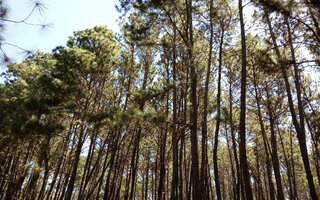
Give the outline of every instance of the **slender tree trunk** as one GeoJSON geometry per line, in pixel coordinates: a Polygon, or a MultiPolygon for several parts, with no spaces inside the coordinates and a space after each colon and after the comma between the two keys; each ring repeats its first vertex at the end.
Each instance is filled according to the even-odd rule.
{"type": "Polygon", "coordinates": [[[148,189],[149,184],[148,186],[149,180],[149,176],[150,160],[150,148],[148,149],[147,160],[147,166],[146,173],[145,184],[144,199],[147,200],[148,200],[148,193],[149,187],[148,189]]]}
{"type": "Polygon", "coordinates": [[[289,162],[286,152],[283,141],[278,125],[277,123],[277,128],[279,135],[280,142],[282,149],[286,165],[288,171],[287,175],[290,189],[289,197],[290,199],[294,199],[294,196],[292,180],[291,180],[293,176],[290,164],[289,163],[289,162]]]}
{"type": "MultiPolygon", "coordinates": [[[[137,134],[135,139],[134,146],[131,163],[132,167],[131,186],[129,198],[129,200],[132,200],[134,196],[136,188],[136,175],[137,177],[139,158],[140,144],[142,129],[142,127],[138,127],[137,134]]],[[[148,77],[149,79],[149,74],[150,64],[146,61],[144,64],[144,74],[142,86],[142,90],[145,90],[147,85],[148,77]]],[[[145,102],[141,102],[139,105],[139,110],[142,112],[145,104],[145,102]]]]}
{"type": "MultiPolygon", "coordinates": [[[[15,180],[8,184],[7,191],[8,192],[3,192],[7,199],[19,199],[19,193],[21,190],[21,188],[25,179],[27,175],[28,174],[22,174],[24,175],[19,175],[17,176],[20,178],[15,178],[15,180]]],[[[29,145],[23,160],[22,165],[25,165],[27,162],[29,158],[31,148],[30,145],[29,145]]],[[[16,159],[14,160],[18,160],[17,161],[13,163],[18,163],[18,161],[20,157],[20,151],[16,159]]],[[[0,199],[2,199],[2,195],[0,195],[0,199]]],[[[23,149],[21,153],[24,152],[23,149]]],[[[4,163],[5,163],[5,161],[1,162],[4,163]]],[[[17,167],[17,166],[13,168],[14,169],[17,167]]],[[[14,170],[11,172],[16,171],[14,170]]],[[[18,175],[13,175],[15,176],[12,177],[16,176],[18,175]]]]}
{"type": "Polygon", "coordinates": [[[266,86],[267,102],[267,106],[269,118],[270,125],[271,139],[272,156],[272,160],[274,172],[276,180],[277,190],[277,196],[278,200],[283,200],[284,198],[282,183],[281,179],[280,168],[279,160],[278,155],[277,144],[276,135],[274,130],[275,128],[273,114],[271,106],[271,102],[269,92],[267,87],[266,86]]]}
{"type": "Polygon", "coordinates": [[[298,199],[298,195],[297,188],[296,179],[295,166],[294,159],[293,155],[294,157],[293,148],[293,140],[291,132],[290,134],[290,150],[291,158],[292,174],[293,183],[294,195],[294,199],[298,199]]]}
{"type": "MultiPolygon", "coordinates": [[[[51,198],[51,194],[52,192],[58,177],[62,165],[65,160],[66,155],[64,154],[63,156],[58,159],[58,162],[54,173],[53,178],[50,184],[50,187],[46,195],[46,200],[49,200],[51,198]]],[[[68,147],[68,143],[70,142],[70,137],[72,132],[73,122],[74,121],[72,121],[69,126],[69,130],[65,141],[65,138],[63,141],[63,147],[62,147],[65,152],[68,147]]]]}
{"type": "Polygon", "coordinates": [[[87,184],[87,179],[90,169],[91,162],[94,150],[94,148],[96,140],[96,133],[94,129],[94,132],[92,136],[90,141],[89,150],[87,154],[85,163],[84,170],[81,180],[80,188],[79,191],[79,195],[78,195],[81,200],[81,198],[83,199],[85,195],[84,193],[85,193],[86,186],[83,186],[87,184]]]}
{"type": "Polygon", "coordinates": [[[164,131],[162,127],[161,130],[161,135],[162,141],[161,139],[160,154],[160,169],[159,182],[158,191],[158,195],[157,199],[160,200],[164,199],[163,198],[164,181],[165,175],[165,156],[166,146],[167,130],[167,126],[164,131]]]}
{"type": "Polygon", "coordinates": [[[260,104],[260,95],[258,94],[258,90],[256,80],[256,74],[254,71],[253,78],[255,93],[256,103],[257,105],[259,122],[263,139],[264,149],[266,157],[267,179],[268,177],[269,190],[270,198],[271,200],[275,200],[275,196],[274,185],[272,179],[272,174],[271,169],[272,171],[269,155],[269,150],[267,142],[267,138],[265,129],[263,121],[261,109],[260,104]]]}
{"type": "Polygon", "coordinates": [[[234,157],[235,161],[236,169],[236,175],[237,177],[235,198],[236,200],[240,200],[240,186],[241,182],[240,171],[238,155],[237,150],[236,137],[234,132],[233,119],[233,104],[232,85],[232,79],[230,76],[229,85],[229,112],[230,114],[229,119],[231,135],[232,144],[234,157]]]}
{"type": "Polygon", "coordinates": [[[80,134],[79,139],[76,150],[75,155],[75,157],[73,163],[73,168],[71,174],[70,180],[68,184],[68,187],[65,198],[66,200],[70,200],[72,196],[73,191],[76,177],[78,166],[80,158],[81,150],[83,145],[84,135],[85,128],[84,125],[84,121],[83,121],[80,128],[80,134]]]}
{"type": "Polygon", "coordinates": [[[240,101],[241,99],[240,112],[240,141],[239,145],[240,149],[240,166],[242,174],[242,179],[244,184],[245,194],[245,198],[243,195],[243,199],[249,200],[253,200],[252,187],[251,189],[250,178],[250,174],[249,174],[247,157],[246,148],[246,123],[245,125],[246,117],[246,46],[245,31],[244,26],[243,13],[242,0],[239,0],[239,12],[240,18],[241,36],[242,58],[241,79],[241,94],[240,101]]]}
{"type": "Polygon", "coordinates": [[[133,199],[135,190],[135,186],[137,171],[138,170],[137,167],[139,155],[138,156],[139,150],[140,136],[141,132],[141,128],[138,128],[136,138],[134,143],[133,154],[132,152],[131,163],[131,185],[130,189],[129,198],[127,199],[131,200],[133,199]]]}
{"type": "MultiPolygon", "coordinates": [[[[185,132],[184,130],[180,133],[181,135],[179,158],[179,189],[179,200],[183,200],[186,198],[188,185],[188,172],[186,159],[185,142],[185,132]]],[[[182,119],[182,124],[186,124],[187,122],[187,97],[188,89],[189,83],[188,85],[189,79],[189,68],[187,68],[185,78],[186,78],[185,87],[181,87],[181,93],[183,97],[181,105],[183,111],[181,112],[183,116],[182,119]]]]}
{"type": "MultiPolygon", "coordinates": [[[[30,195],[30,199],[36,199],[37,193],[38,187],[37,189],[38,183],[37,185],[38,180],[40,177],[40,171],[35,171],[28,185],[28,194],[30,195]]],[[[38,165],[41,166],[43,165],[43,162],[48,162],[48,158],[47,151],[49,147],[49,145],[50,137],[46,137],[41,146],[41,152],[38,159],[38,165]]],[[[48,172],[48,168],[46,165],[47,174],[44,175],[48,176],[49,170],[48,172]]],[[[44,181],[46,182],[46,178],[48,178],[49,177],[44,177],[44,181]]],[[[48,163],[44,163],[47,165],[48,165],[48,163]]],[[[45,184],[44,182],[43,184],[45,184]]],[[[44,192],[43,190],[42,192],[44,192]]],[[[44,188],[43,189],[44,191],[44,188]]]]}
{"type": "Polygon", "coordinates": [[[221,194],[219,176],[218,161],[217,154],[218,150],[219,132],[221,117],[221,78],[222,58],[223,43],[224,35],[224,31],[222,26],[219,50],[219,57],[218,76],[218,82],[217,105],[217,116],[215,134],[214,141],[213,156],[214,168],[215,182],[216,190],[217,200],[221,200],[221,194]]]}
{"type": "MultiPolygon", "coordinates": [[[[109,165],[105,168],[109,167],[108,174],[105,182],[105,186],[103,200],[108,200],[110,196],[109,192],[110,180],[111,173],[113,172],[112,168],[113,168],[116,152],[117,148],[117,144],[114,142],[108,149],[105,160],[107,160],[109,151],[111,151],[111,155],[108,164],[109,165]]],[[[107,170],[104,170],[103,173],[104,175],[105,171],[107,170]]]]}
{"type": "Polygon", "coordinates": [[[48,167],[49,163],[48,165],[49,160],[47,156],[45,159],[45,168],[44,175],[41,187],[38,197],[38,200],[42,200],[45,192],[45,187],[46,187],[49,176],[49,165],[48,167]]]}
{"type": "MultiPolygon", "coordinates": [[[[168,124],[166,124],[165,128],[164,132],[162,127],[161,128],[161,132],[160,136],[161,140],[160,151],[160,174],[159,178],[158,195],[157,199],[160,200],[164,199],[164,191],[163,193],[164,188],[165,176],[166,175],[165,168],[165,163],[166,147],[166,143],[168,131],[168,124]]],[[[166,113],[168,116],[169,112],[169,97],[167,94],[166,103],[166,113]]],[[[174,47],[173,51],[173,61],[174,65],[173,70],[174,78],[175,80],[175,46],[174,47]]],[[[169,80],[168,66],[167,67],[167,84],[169,80]]],[[[174,191],[171,191],[171,198],[173,198],[175,194],[174,195],[174,191]]],[[[174,140],[175,135],[173,131],[172,135],[172,139],[174,140]]],[[[174,156],[175,156],[173,152],[173,166],[174,164],[174,156]]],[[[174,142],[173,140],[172,143],[174,149],[174,142]]],[[[173,180],[172,179],[172,184],[174,184],[175,184],[173,180]]],[[[175,117],[174,119],[174,127],[175,125],[175,117]]],[[[175,172],[173,170],[173,178],[175,172]]],[[[173,95],[175,96],[175,90],[173,95]]],[[[175,45],[175,42],[174,40],[174,44],[175,45]]],[[[172,109],[175,110],[175,108],[172,109]]],[[[171,186],[174,187],[173,185],[171,186]]]]}
{"type": "Polygon", "coordinates": [[[294,107],[293,100],[291,92],[290,85],[286,69],[286,66],[282,59],[279,48],[277,44],[275,34],[274,34],[268,12],[265,9],[265,15],[270,33],[275,49],[276,53],[282,72],[283,77],[285,82],[286,90],[288,98],[289,106],[290,111],[293,123],[297,133],[297,137],[299,142],[299,145],[304,166],[306,174],[306,177],[309,185],[310,195],[312,199],[312,200],[316,200],[318,199],[313,179],[313,176],[311,172],[309,159],[308,156],[308,151],[306,141],[305,129],[304,125],[303,108],[301,102],[300,90],[299,79],[297,76],[297,70],[295,70],[295,75],[296,79],[295,81],[297,93],[298,101],[298,107],[300,119],[300,123],[298,122],[296,112],[294,107]]]}
{"type": "MultiPolygon", "coordinates": [[[[173,116],[172,137],[172,173],[171,194],[171,200],[177,200],[178,198],[178,139],[177,124],[176,126],[177,120],[177,97],[176,86],[173,89],[173,116]]],[[[175,83],[176,84],[176,29],[174,26],[173,47],[172,52],[173,50],[172,60],[173,74],[172,72],[174,84],[175,83]]],[[[169,78],[169,73],[168,76],[169,78]]]]}
{"type": "Polygon", "coordinates": [[[210,13],[210,30],[209,49],[208,60],[206,76],[205,85],[203,112],[202,127],[202,142],[201,146],[202,150],[201,159],[201,168],[200,179],[202,194],[202,199],[208,199],[209,195],[208,196],[209,191],[208,186],[208,176],[207,171],[208,166],[207,145],[207,116],[208,110],[207,112],[208,104],[208,95],[209,87],[210,75],[212,59],[213,37],[213,6],[213,0],[210,0],[210,7],[209,5],[210,13]]]}
{"type": "Polygon", "coordinates": [[[201,196],[199,184],[200,183],[199,178],[199,163],[198,148],[197,125],[198,112],[197,99],[197,76],[194,64],[193,49],[193,30],[192,15],[193,9],[192,0],[186,0],[187,24],[187,36],[188,40],[187,41],[188,63],[190,68],[190,93],[191,107],[190,111],[191,135],[190,139],[191,143],[191,155],[192,163],[191,167],[192,175],[192,198],[201,200],[201,196]]]}
{"type": "Polygon", "coordinates": [[[232,189],[233,199],[236,200],[237,198],[237,180],[235,171],[234,166],[234,162],[232,156],[232,151],[230,146],[230,142],[228,134],[227,123],[227,118],[225,118],[225,127],[227,146],[229,158],[231,171],[232,181],[232,189]]]}

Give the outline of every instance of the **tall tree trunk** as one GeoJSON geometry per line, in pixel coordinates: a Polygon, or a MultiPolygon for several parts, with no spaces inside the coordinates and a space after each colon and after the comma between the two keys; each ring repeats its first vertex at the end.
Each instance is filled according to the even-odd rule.
{"type": "MultiPolygon", "coordinates": [[[[35,171],[32,176],[28,185],[28,194],[26,195],[30,195],[30,199],[36,199],[37,193],[38,187],[37,189],[38,183],[37,185],[38,180],[40,177],[40,171],[35,171]]],[[[38,160],[38,165],[41,166],[44,164],[42,163],[48,159],[47,151],[49,147],[49,145],[50,137],[46,137],[42,144],[41,145],[41,151],[38,160]]],[[[46,169],[48,170],[48,168],[46,169]]],[[[48,173],[48,171],[46,172],[48,173]]],[[[46,178],[45,176],[44,178],[46,178]]]]}
{"type": "MultiPolygon", "coordinates": [[[[129,200],[132,200],[134,196],[136,188],[136,175],[137,177],[139,158],[140,144],[142,129],[143,128],[139,126],[138,128],[136,138],[135,136],[134,148],[133,150],[131,163],[132,167],[131,186],[129,200]]],[[[144,64],[144,74],[142,86],[141,90],[145,90],[147,86],[147,82],[149,77],[149,74],[150,64],[147,60],[144,64]]],[[[145,103],[146,102],[141,102],[139,105],[139,110],[142,111],[143,111],[145,103]]]]}
{"type": "MultiPolygon", "coordinates": [[[[164,132],[162,126],[161,128],[161,132],[160,136],[161,140],[160,145],[160,174],[159,179],[158,194],[157,199],[160,200],[164,199],[164,191],[163,193],[164,188],[165,174],[166,176],[165,167],[165,163],[166,147],[166,143],[168,131],[168,124],[166,124],[164,132]]],[[[175,40],[173,43],[173,71],[174,81],[175,79],[175,57],[176,59],[175,52],[175,40]]],[[[169,97],[167,94],[166,101],[166,115],[170,114],[169,113],[169,97]]],[[[174,142],[175,136],[176,138],[176,133],[172,132],[172,149],[176,148],[174,142]]],[[[169,71],[168,66],[166,66],[167,74],[167,83],[169,83],[169,71]]],[[[171,198],[175,198],[175,194],[172,188],[171,194],[171,198]]],[[[173,153],[173,165],[174,167],[174,163],[175,155],[173,151],[173,153]]],[[[174,180],[172,180],[172,186],[173,188],[175,183],[176,184],[174,180]]],[[[175,172],[173,169],[173,177],[174,179],[174,174],[175,172]]],[[[175,125],[175,119],[177,118],[174,118],[174,127],[175,125]]],[[[178,167],[178,163],[176,163],[176,167],[178,167]]],[[[174,92],[173,96],[175,96],[175,89],[174,92]]],[[[173,110],[175,110],[175,106],[174,107],[173,105],[173,110]]],[[[174,101],[174,105],[175,105],[175,100],[174,101]]]]}
{"type": "MultiPolygon", "coordinates": [[[[172,136],[172,173],[171,194],[171,200],[177,200],[178,198],[178,140],[177,123],[177,97],[176,86],[173,89],[173,115],[172,136]]],[[[176,30],[175,25],[173,29],[174,32],[172,48],[173,53],[172,57],[172,61],[173,73],[172,71],[173,79],[174,83],[176,84],[176,30]]],[[[169,73],[168,76],[169,78],[169,73]]]]}
{"type": "Polygon", "coordinates": [[[40,191],[38,196],[38,200],[42,200],[45,192],[45,190],[49,176],[49,159],[46,155],[46,158],[44,160],[45,163],[44,164],[45,168],[44,175],[40,191]]]}
{"type": "Polygon", "coordinates": [[[82,121],[82,123],[80,127],[80,134],[79,139],[75,153],[75,157],[72,165],[73,167],[71,174],[70,180],[68,184],[68,189],[67,189],[65,198],[66,200],[70,200],[72,196],[73,191],[76,177],[78,166],[80,158],[81,151],[84,141],[84,131],[85,133],[84,121],[82,121]]]}
{"type": "Polygon", "coordinates": [[[276,180],[277,190],[277,196],[278,200],[283,200],[284,198],[282,183],[281,178],[280,169],[279,160],[278,156],[277,143],[274,124],[274,115],[272,111],[271,105],[271,101],[269,93],[267,86],[266,85],[267,102],[267,106],[269,118],[270,126],[271,137],[272,159],[273,167],[276,180]]]}
{"type": "MultiPolygon", "coordinates": [[[[240,200],[240,187],[241,181],[240,172],[238,155],[237,150],[236,137],[234,132],[233,117],[233,104],[232,85],[232,77],[230,77],[229,84],[229,111],[230,115],[229,118],[231,137],[234,157],[235,161],[237,181],[236,184],[236,189],[235,198],[233,199],[240,200]]],[[[232,76],[231,72],[230,75],[231,76],[232,76]]]]}
{"type": "MultiPolygon", "coordinates": [[[[186,159],[185,142],[185,132],[184,130],[180,133],[181,135],[180,145],[179,158],[179,200],[184,200],[186,197],[188,185],[188,172],[186,159]]],[[[181,87],[182,103],[181,101],[182,107],[182,124],[186,124],[187,122],[187,98],[189,82],[189,68],[187,68],[186,71],[185,79],[186,79],[184,87],[181,87]]]]}
{"type": "Polygon", "coordinates": [[[232,192],[233,196],[232,196],[234,200],[238,199],[237,198],[237,179],[234,167],[234,162],[232,154],[232,150],[230,146],[230,142],[228,134],[227,123],[227,118],[225,118],[225,130],[227,146],[229,158],[231,171],[232,181],[232,192]]]}
{"type": "Polygon", "coordinates": [[[221,200],[221,194],[219,177],[218,160],[217,155],[218,149],[218,145],[219,139],[218,141],[219,136],[219,132],[221,117],[221,78],[222,58],[223,43],[224,35],[224,31],[222,26],[221,34],[219,50],[219,57],[218,76],[218,80],[217,105],[217,116],[215,134],[214,141],[213,156],[214,168],[215,182],[217,199],[220,200],[221,200]]]}
{"type": "MultiPolygon", "coordinates": [[[[111,155],[106,168],[109,167],[108,174],[105,183],[105,187],[104,191],[103,200],[108,200],[110,197],[109,191],[110,181],[111,174],[113,171],[113,167],[115,159],[116,152],[117,148],[117,142],[119,141],[112,141],[110,147],[108,147],[108,149],[105,160],[107,160],[109,151],[111,151],[111,155]]],[[[104,170],[103,169],[103,174],[104,174],[106,170],[104,170]]],[[[119,133],[117,137],[118,140],[119,135],[119,133]]]]}
{"type": "Polygon", "coordinates": [[[251,187],[250,180],[250,176],[248,168],[247,156],[246,149],[246,122],[245,124],[246,118],[246,45],[245,32],[243,16],[243,11],[242,0],[239,0],[239,13],[240,17],[241,39],[241,52],[242,58],[241,79],[241,94],[240,98],[241,102],[240,109],[240,141],[239,145],[240,153],[240,166],[242,174],[242,179],[244,184],[245,196],[245,198],[243,195],[243,199],[252,200],[253,200],[252,188],[251,187]]]}
{"type": "Polygon", "coordinates": [[[192,184],[192,198],[201,200],[199,175],[199,163],[198,148],[197,125],[198,112],[197,99],[197,76],[194,64],[193,49],[193,28],[192,17],[193,9],[192,0],[186,0],[187,28],[187,42],[188,62],[190,69],[190,93],[191,107],[190,111],[191,135],[190,139],[191,143],[191,154],[192,164],[191,166],[192,176],[191,180],[192,184]]]}
{"type": "MultiPolygon", "coordinates": [[[[63,155],[63,156],[58,159],[58,162],[53,176],[52,180],[50,184],[50,187],[46,195],[46,200],[49,200],[51,198],[51,194],[55,185],[56,182],[59,174],[60,172],[61,167],[66,158],[66,154],[63,155]]],[[[70,137],[72,132],[73,122],[74,121],[72,121],[69,126],[69,130],[66,139],[64,137],[63,142],[63,147],[64,153],[68,147],[68,143],[70,142],[70,137]]]]}
{"type": "Polygon", "coordinates": [[[303,161],[306,174],[306,177],[309,185],[310,195],[313,200],[318,200],[317,194],[315,188],[314,182],[313,180],[313,176],[311,172],[307,146],[306,141],[305,129],[304,125],[303,108],[301,102],[299,79],[296,75],[298,74],[297,70],[295,70],[295,74],[296,78],[295,82],[296,86],[298,102],[298,107],[300,119],[300,123],[298,122],[296,112],[294,107],[293,100],[291,92],[290,85],[286,69],[286,66],[282,59],[279,48],[277,44],[275,35],[272,28],[271,22],[269,18],[269,14],[265,8],[265,15],[270,33],[275,49],[278,60],[279,63],[282,71],[282,75],[284,79],[289,105],[289,107],[293,123],[297,133],[297,136],[299,143],[301,154],[303,161]]]}
{"type": "Polygon", "coordinates": [[[137,170],[138,165],[139,151],[140,138],[141,132],[141,128],[139,127],[137,131],[137,134],[135,139],[133,151],[131,159],[131,185],[129,195],[129,200],[132,200],[134,196],[136,186],[135,181],[136,183],[136,177],[138,169],[137,170]]]}
{"type": "Polygon", "coordinates": [[[78,195],[80,199],[83,199],[85,195],[86,186],[88,181],[88,175],[89,175],[92,158],[94,152],[96,140],[97,132],[95,128],[91,137],[89,148],[89,150],[87,154],[83,173],[81,180],[80,188],[79,189],[79,193],[78,195]]]}
{"type": "Polygon", "coordinates": [[[271,169],[272,171],[269,155],[269,148],[267,142],[267,138],[265,128],[263,121],[261,109],[260,104],[260,95],[258,92],[258,87],[256,81],[256,74],[254,70],[253,75],[253,81],[255,92],[256,103],[257,105],[259,122],[263,139],[264,149],[266,157],[267,179],[268,177],[269,190],[270,198],[271,200],[275,200],[275,196],[274,185],[272,179],[272,174],[271,169]]]}
{"type": "Polygon", "coordinates": [[[207,145],[207,123],[208,95],[209,87],[210,75],[212,59],[213,37],[213,0],[210,0],[210,4],[209,8],[210,12],[210,33],[209,46],[209,50],[207,68],[205,84],[204,101],[203,109],[202,126],[202,142],[201,146],[202,150],[201,159],[201,168],[200,179],[202,194],[202,199],[208,199],[209,195],[208,182],[208,173],[207,175],[208,169],[207,170],[208,166],[207,145]]]}
{"type": "Polygon", "coordinates": [[[164,199],[163,198],[164,183],[165,175],[165,155],[166,147],[165,149],[166,144],[167,132],[167,126],[164,131],[162,127],[160,136],[162,139],[161,138],[160,155],[160,169],[159,180],[158,191],[158,195],[157,199],[160,200],[164,199]]]}
{"type": "Polygon", "coordinates": [[[284,157],[284,158],[288,172],[287,175],[290,189],[289,198],[291,199],[295,199],[294,196],[293,186],[292,181],[293,174],[292,173],[291,166],[290,166],[288,158],[286,152],[283,141],[278,125],[277,123],[277,128],[279,135],[280,142],[282,149],[284,157]]]}
{"type": "Polygon", "coordinates": [[[149,177],[150,161],[150,148],[148,148],[147,159],[147,164],[146,168],[147,166],[146,173],[145,184],[144,199],[147,200],[148,200],[148,195],[149,187],[148,189],[149,184],[148,186],[149,181],[149,177]]]}
{"type": "Polygon", "coordinates": [[[290,134],[290,150],[291,158],[292,174],[293,183],[294,195],[294,199],[298,199],[298,195],[297,188],[296,179],[295,166],[294,159],[293,144],[293,140],[291,132],[290,134]]]}

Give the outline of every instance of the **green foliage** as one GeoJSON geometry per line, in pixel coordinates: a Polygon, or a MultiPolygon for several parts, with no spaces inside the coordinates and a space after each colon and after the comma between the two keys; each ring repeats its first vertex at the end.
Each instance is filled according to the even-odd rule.
{"type": "MultiPolygon", "coordinates": [[[[237,31],[236,9],[231,1],[185,1],[123,0],[120,5],[132,7],[128,20],[124,20],[121,37],[116,37],[110,30],[101,26],[74,32],[64,47],[56,47],[52,53],[35,53],[19,64],[15,63],[8,65],[8,71],[4,73],[5,83],[0,85],[0,184],[5,190],[15,189],[17,200],[27,193],[25,198],[34,193],[37,199],[52,198],[57,194],[61,198],[70,199],[63,195],[71,188],[70,198],[94,199],[109,195],[107,199],[123,199],[128,198],[148,199],[162,193],[169,199],[174,177],[172,172],[176,166],[179,171],[177,187],[183,198],[191,194],[193,187],[193,154],[199,154],[200,164],[207,162],[207,166],[199,166],[208,182],[208,195],[214,197],[212,169],[217,162],[223,199],[235,199],[235,193],[241,180],[239,160],[239,110],[241,45],[237,31]],[[216,79],[220,44],[222,48],[221,55],[221,112],[219,133],[214,135],[217,117],[216,79]],[[212,46],[213,54],[209,64],[209,46],[212,46]],[[44,194],[40,195],[40,181],[44,186],[44,194]],[[190,82],[196,94],[190,96],[190,82]],[[215,152],[218,156],[217,160],[212,159],[215,152]],[[156,190],[163,184],[161,193],[156,190]],[[217,151],[212,151],[217,143],[217,151]],[[219,142],[214,141],[217,135],[219,142]],[[210,65],[208,77],[206,73],[210,65]]],[[[273,10],[272,18],[279,45],[281,59],[276,56],[265,26],[261,6],[254,15],[257,27],[248,27],[246,22],[246,30],[257,28],[258,34],[246,33],[247,54],[246,119],[246,154],[254,193],[258,199],[269,192],[268,175],[274,183],[273,165],[270,173],[266,170],[267,158],[271,161],[271,132],[269,103],[275,123],[276,143],[285,198],[291,198],[289,193],[294,183],[300,199],[309,199],[308,188],[299,148],[286,101],[285,88],[279,65],[285,63],[290,85],[294,86],[292,67],[293,61],[289,51],[287,34],[282,22],[283,9],[298,6],[296,1],[275,2],[258,1],[273,10]],[[258,105],[263,119],[258,117],[258,105]],[[261,134],[264,126],[266,137],[261,134]]],[[[316,175],[319,164],[319,92],[311,87],[303,91],[304,114],[308,129],[306,139],[311,147],[307,153],[310,159],[312,173],[316,175]]],[[[300,49],[300,38],[307,37],[309,42],[316,38],[301,32],[301,27],[291,20],[296,49],[300,49]]],[[[302,86],[311,85],[299,70],[302,86]]],[[[292,87],[292,93],[295,101],[296,93],[292,87]]],[[[246,8],[254,5],[248,4],[246,8]]]]}
{"type": "Polygon", "coordinates": [[[62,124],[48,121],[45,120],[65,111],[72,112],[78,109],[78,100],[87,96],[93,84],[95,84],[108,74],[115,65],[117,61],[118,47],[112,32],[104,27],[96,27],[93,29],[89,29],[82,31],[75,32],[74,37],[69,39],[68,44],[68,48],[57,48],[53,54],[45,54],[38,52],[27,59],[20,64],[10,64],[5,75],[6,81],[5,85],[1,85],[1,97],[0,102],[2,115],[1,119],[8,133],[27,134],[50,134],[56,131],[61,131],[62,124]]]}

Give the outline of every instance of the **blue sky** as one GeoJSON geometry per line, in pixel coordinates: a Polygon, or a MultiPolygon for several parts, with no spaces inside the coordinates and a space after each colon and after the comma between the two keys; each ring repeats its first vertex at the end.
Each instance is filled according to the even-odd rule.
{"type": "MultiPolygon", "coordinates": [[[[42,30],[38,27],[25,25],[26,24],[17,24],[7,23],[5,30],[6,42],[16,45],[23,48],[35,51],[38,50],[45,52],[49,52],[57,46],[66,44],[68,37],[72,35],[73,31],[94,27],[96,25],[103,25],[116,32],[119,31],[117,20],[119,15],[115,8],[116,0],[40,0],[47,7],[42,15],[38,12],[33,13],[32,17],[27,21],[31,23],[53,23],[48,29],[42,30]]],[[[8,19],[17,20],[21,20],[25,18],[33,7],[32,0],[4,0],[9,9],[9,13],[8,19]]],[[[21,51],[7,45],[2,47],[7,55],[16,62],[20,62],[23,58],[21,51]]],[[[0,72],[5,71],[5,66],[0,66],[0,72]]]]}

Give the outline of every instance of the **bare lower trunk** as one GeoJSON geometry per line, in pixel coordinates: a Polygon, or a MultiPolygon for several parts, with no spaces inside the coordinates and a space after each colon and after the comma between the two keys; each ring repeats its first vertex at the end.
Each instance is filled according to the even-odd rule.
{"type": "Polygon", "coordinates": [[[240,112],[240,131],[239,135],[240,141],[239,145],[240,153],[240,167],[242,174],[242,180],[244,184],[245,197],[243,195],[243,199],[249,200],[253,200],[252,188],[251,187],[250,180],[250,176],[248,168],[247,156],[246,149],[246,123],[245,125],[246,117],[246,46],[245,31],[244,26],[242,0],[239,0],[239,10],[240,20],[241,34],[242,58],[241,79],[241,94],[240,101],[241,99],[240,112]]]}

